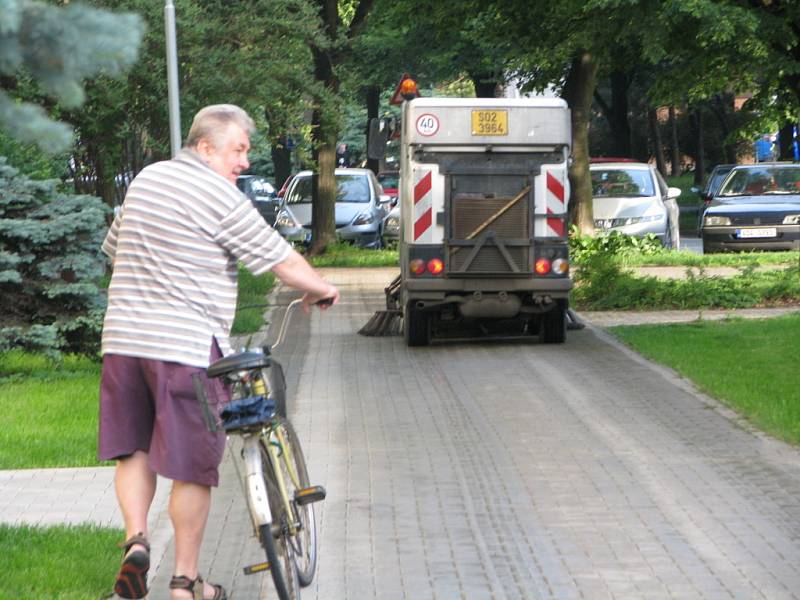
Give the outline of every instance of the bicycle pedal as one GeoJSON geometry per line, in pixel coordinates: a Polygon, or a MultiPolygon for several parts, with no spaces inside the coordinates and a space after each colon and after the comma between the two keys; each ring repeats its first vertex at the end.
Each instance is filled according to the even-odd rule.
{"type": "Polygon", "coordinates": [[[246,566],[242,569],[245,575],[250,575],[258,573],[269,570],[270,566],[269,562],[263,562],[252,565],[246,566]]]}
{"type": "Polygon", "coordinates": [[[322,486],[312,486],[307,488],[296,490],[294,495],[296,503],[302,506],[325,499],[326,495],[326,489],[322,486]]]}

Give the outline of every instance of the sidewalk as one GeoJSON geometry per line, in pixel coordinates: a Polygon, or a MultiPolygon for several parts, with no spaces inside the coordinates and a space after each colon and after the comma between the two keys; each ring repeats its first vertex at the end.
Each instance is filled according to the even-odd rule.
{"type": "MultiPolygon", "coordinates": [[[[117,506],[113,483],[113,466],[76,469],[37,469],[0,471],[0,523],[41,525],[91,523],[109,527],[121,527],[122,520],[117,506]]],[[[265,597],[270,593],[269,577],[243,577],[241,569],[243,565],[263,560],[261,551],[252,533],[243,499],[232,464],[227,455],[220,470],[221,484],[215,492],[201,565],[201,573],[209,580],[223,584],[237,598],[255,599],[265,597]]],[[[602,327],[630,324],[690,322],[699,319],[718,320],[732,317],[763,318],[798,312],[798,307],[769,309],[700,310],[647,312],[621,311],[600,312],[584,311],[578,315],[591,326],[602,327]]],[[[168,598],[167,587],[172,565],[172,534],[167,511],[169,481],[160,479],[150,518],[150,537],[152,545],[151,589],[150,600],[164,600],[168,598]]]]}

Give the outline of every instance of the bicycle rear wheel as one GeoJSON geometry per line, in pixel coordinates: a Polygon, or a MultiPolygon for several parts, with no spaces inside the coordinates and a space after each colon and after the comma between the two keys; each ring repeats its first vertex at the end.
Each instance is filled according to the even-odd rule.
{"type": "Polygon", "coordinates": [[[295,514],[297,527],[295,533],[289,540],[296,564],[299,581],[302,586],[307,586],[312,582],[315,572],[317,557],[317,544],[314,507],[312,503],[300,504],[296,501],[295,491],[308,488],[310,484],[306,465],[299,439],[291,423],[285,419],[278,419],[276,427],[280,429],[283,445],[283,451],[280,462],[289,497],[292,502],[292,507],[295,514]]]}
{"type": "Polygon", "coordinates": [[[259,526],[260,539],[270,566],[270,571],[278,597],[282,600],[300,600],[300,584],[290,540],[289,525],[292,515],[287,514],[280,492],[267,448],[268,440],[262,440],[260,444],[262,457],[262,470],[273,523],[259,526]]]}

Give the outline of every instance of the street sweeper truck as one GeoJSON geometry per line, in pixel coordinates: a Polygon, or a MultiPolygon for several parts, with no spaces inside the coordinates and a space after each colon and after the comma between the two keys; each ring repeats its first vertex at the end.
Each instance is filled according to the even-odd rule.
{"type": "Polygon", "coordinates": [[[433,338],[468,338],[486,336],[538,335],[543,343],[565,342],[570,280],[567,213],[569,197],[568,167],[571,141],[570,113],[565,101],[555,98],[508,99],[462,98],[416,98],[402,103],[400,178],[401,228],[399,245],[400,275],[386,287],[387,310],[378,312],[360,331],[366,335],[383,335],[400,324],[408,346],[427,346],[433,338]]]}

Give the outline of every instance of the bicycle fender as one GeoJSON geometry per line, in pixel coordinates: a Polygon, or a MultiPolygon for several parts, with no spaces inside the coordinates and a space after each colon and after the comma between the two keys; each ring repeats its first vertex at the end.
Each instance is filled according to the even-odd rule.
{"type": "Polygon", "coordinates": [[[262,460],[258,436],[252,436],[245,441],[242,453],[245,470],[245,486],[248,505],[254,524],[257,526],[270,524],[272,521],[266,486],[264,480],[262,460]]]}

